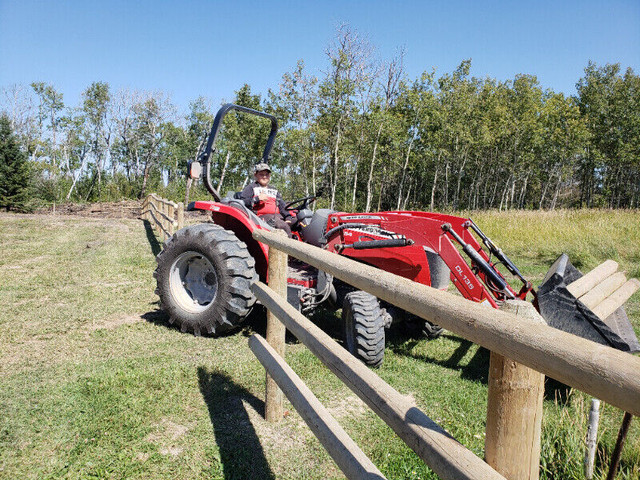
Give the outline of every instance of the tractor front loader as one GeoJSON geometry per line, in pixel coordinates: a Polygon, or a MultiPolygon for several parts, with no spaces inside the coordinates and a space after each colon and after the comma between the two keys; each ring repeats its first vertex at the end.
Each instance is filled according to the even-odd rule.
{"type": "MultiPolygon", "coordinates": [[[[295,239],[438,289],[446,289],[451,281],[464,298],[496,309],[508,299],[526,299],[527,295],[536,293],[511,260],[470,219],[430,212],[398,211],[371,213],[348,213],[325,209],[309,209],[317,197],[311,196],[289,202],[286,207],[293,216],[292,231],[295,239]],[[498,269],[499,264],[523,285],[514,289],[498,269]]],[[[267,163],[277,134],[277,121],[272,115],[227,103],[216,115],[206,148],[198,160],[189,165],[190,178],[201,178],[215,201],[197,201],[190,204],[188,209],[210,211],[212,223],[185,227],[168,240],[158,257],[156,275],[161,305],[180,328],[198,335],[220,333],[238,325],[244,320],[256,302],[249,286],[258,279],[267,281],[268,247],[252,238],[254,229],[273,229],[253,212],[232,192],[223,198],[210,181],[210,165],[216,138],[225,115],[232,110],[265,118],[272,123],[261,161],[267,163]]],[[[386,328],[408,316],[380,302],[376,297],[335,280],[329,275],[292,258],[289,265],[288,302],[303,312],[309,312],[321,305],[342,310],[345,347],[370,366],[379,366],[383,360],[386,328]]],[[[561,268],[555,264],[540,290],[537,304],[544,317],[562,303],[569,313],[556,318],[552,326],[572,332],[576,319],[569,314],[579,307],[554,294],[562,287],[563,281],[577,276],[567,259],[561,266],[574,277],[557,279],[561,268]]],[[[630,351],[640,349],[628,319],[619,315],[616,330],[622,332],[630,351]]],[[[421,329],[428,336],[437,336],[441,328],[421,320],[421,329]]],[[[609,342],[612,334],[606,331],[600,342],[609,342]]],[[[586,329],[599,327],[590,322],[586,329]]]]}

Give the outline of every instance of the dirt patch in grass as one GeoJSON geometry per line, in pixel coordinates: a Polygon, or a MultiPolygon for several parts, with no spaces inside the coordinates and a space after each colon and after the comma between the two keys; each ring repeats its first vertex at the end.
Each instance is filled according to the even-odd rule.
{"type": "Polygon", "coordinates": [[[141,316],[137,315],[125,315],[125,316],[109,319],[99,321],[87,327],[87,331],[93,331],[101,329],[106,329],[108,330],[117,328],[124,325],[130,325],[146,321],[141,316]]]}
{"type": "Polygon", "coordinates": [[[277,423],[270,423],[265,420],[262,413],[257,412],[248,402],[243,401],[243,405],[268,460],[268,464],[275,478],[315,478],[320,472],[324,472],[325,478],[342,478],[342,474],[318,440],[299,414],[289,405],[285,403],[284,419],[277,423]],[[282,459],[290,459],[283,462],[282,459]]]}
{"type": "Polygon", "coordinates": [[[39,210],[35,213],[51,215],[55,214],[60,215],[71,215],[87,217],[116,218],[128,218],[133,219],[140,218],[141,210],[141,202],[136,200],[126,200],[118,202],[107,202],[84,204],[78,204],[70,203],[53,205],[44,209],[39,210]]]}
{"type": "Polygon", "coordinates": [[[158,446],[159,453],[163,455],[176,457],[181,455],[184,450],[184,447],[178,445],[180,440],[189,430],[189,428],[183,425],[174,422],[166,418],[163,418],[157,427],[157,431],[148,435],[145,440],[158,446]]]}
{"type": "Polygon", "coordinates": [[[311,434],[302,418],[293,410],[286,410],[284,419],[280,422],[276,423],[269,423],[264,418],[263,413],[257,411],[249,402],[243,401],[243,406],[247,413],[248,417],[263,445],[277,445],[278,450],[289,451],[298,448],[304,444],[304,439],[311,434]]]}
{"type": "Polygon", "coordinates": [[[1,370],[11,371],[13,367],[43,364],[52,365],[72,361],[76,362],[86,358],[91,358],[93,354],[90,348],[92,333],[101,330],[113,330],[121,327],[146,322],[141,316],[133,315],[125,315],[109,319],[100,319],[89,324],[79,326],[72,331],[59,334],[44,334],[26,338],[20,338],[4,345],[3,362],[1,370]]]}
{"type": "Polygon", "coordinates": [[[369,407],[358,397],[354,395],[344,397],[328,405],[327,408],[332,415],[336,420],[340,420],[342,418],[349,418],[360,417],[364,415],[369,411],[369,407]]]}

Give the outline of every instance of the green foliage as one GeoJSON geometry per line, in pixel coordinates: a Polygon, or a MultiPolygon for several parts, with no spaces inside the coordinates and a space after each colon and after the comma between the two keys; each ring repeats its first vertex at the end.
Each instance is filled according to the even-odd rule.
{"type": "MultiPolygon", "coordinates": [[[[231,111],[225,117],[220,134],[216,142],[216,154],[213,159],[212,180],[214,184],[223,194],[228,190],[240,190],[247,182],[252,180],[253,166],[262,160],[265,147],[270,130],[270,122],[263,118],[231,111]]],[[[251,94],[251,86],[244,84],[236,93],[233,103],[242,106],[258,110],[263,110],[260,95],[251,94]]]]}
{"type": "Polygon", "coordinates": [[[31,84],[31,86],[38,97],[39,102],[37,114],[37,119],[38,131],[42,132],[37,144],[40,150],[35,152],[37,157],[43,160],[47,167],[45,170],[48,175],[55,179],[59,172],[59,165],[61,153],[59,147],[59,132],[64,119],[61,115],[64,108],[63,94],[56,91],[54,87],[43,82],[36,82],[31,84]],[[42,135],[46,129],[49,135],[42,135]]]}
{"type": "Polygon", "coordinates": [[[578,83],[579,106],[591,135],[588,152],[584,157],[581,167],[583,183],[581,202],[589,206],[595,203],[601,203],[614,207],[637,205],[640,194],[640,183],[638,179],[640,175],[640,78],[631,68],[627,69],[624,75],[620,75],[620,64],[610,64],[600,67],[591,62],[585,69],[585,75],[578,83]]]}
{"type": "MultiPolygon", "coordinates": [[[[291,71],[284,73],[279,89],[269,90],[265,97],[254,93],[246,83],[239,88],[231,102],[276,115],[280,129],[269,161],[274,169],[274,183],[289,198],[322,193],[318,206],[346,210],[425,209],[447,211],[459,209],[548,209],[581,207],[639,208],[640,202],[640,78],[630,68],[623,72],[619,64],[596,65],[590,61],[577,85],[577,97],[568,97],[542,86],[534,74],[519,74],[507,81],[473,77],[471,60],[463,60],[454,71],[437,74],[435,69],[411,80],[403,70],[403,51],[386,61],[376,57],[371,46],[354,30],[342,25],[326,50],[326,69],[319,79],[307,71],[301,59],[291,71]]],[[[112,92],[108,83],[95,82],[84,91],[80,108],[66,108],[56,88],[43,82],[31,84],[38,106],[27,119],[16,118],[17,133],[38,178],[36,182],[43,201],[112,199],[120,195],[140,197],[153,189],[181,190],[188,162],[202,155],[217,107],[198,96],[181,118],[167,97],[159,93],[112,92]]],[[[224,120],[211,161],[211,181],[223,193],[240,190],[252,177],[252,166],[261,159],[269,130],[269,121],[233,111],[224,120]]]]}
{"type": "Polygon", "coordinates": [[[29,166],[27,162],[26,155],[22,152],[11,127],[11,122],[7,116],[3,115],[0,118],[0,208],[4,208],[8,211],[12,209],[15,210],[24,210],[27,206],[27,202],[29,198],[29,166]]]}

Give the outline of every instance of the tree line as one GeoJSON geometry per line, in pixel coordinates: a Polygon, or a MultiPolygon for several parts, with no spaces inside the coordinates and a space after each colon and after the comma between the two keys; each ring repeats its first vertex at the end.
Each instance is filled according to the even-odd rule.
{"type": "MultiPolygon", "coordinates": [[[[542,86],[534,75],[522,74],[506,81],[471,76],[471,60],[464,60],[453,72],[438,75],[434,68],[411,80],[404,70],[402,50],[386,62],[378,59],[370,45],[348,27],[341,27],[326,51],[327,66],[320,78],[306,72],[303,60],[283,76],[280,85],[263,96],[252,93],[249,84],[239,88],[231,102],[274,114],[281,126],[271,158],[275,182],[287,199],[320,194],[320,204],[334,209],[359,211],[399,209],[436,210],[584,207],[638,208],[640,199],[640,78],[630,67],[623,72],[619,64],[596,65],[590,62],[576,85],[577,94],[569,97],[542,86]]],[[[86,88],[78,106],[67,106],[56,87],[40,81],[27,86],[3,87],[0,109],[29,168],[29,196],[32,202],[93,201],[141,198],[152,190],[178,201],[186,197],[186,164],[201,155],[217,108],[201,96],[191,102],[187,113],[180,114],[165,94],[154,92],[113,91],[107,83],[97,81],[86,88]]],[[[230,112],[218,139],[212,166],[212,179],[222,193],[240,190],[251,178],[253,164],[258,162],[269,131],[268,121],[230,112]]],[[[191,190],[192,199],[206,197],[201,184],[191,190]]],[[[0,172],[0,184],[7,183],[11,173],[0,172]]]]}

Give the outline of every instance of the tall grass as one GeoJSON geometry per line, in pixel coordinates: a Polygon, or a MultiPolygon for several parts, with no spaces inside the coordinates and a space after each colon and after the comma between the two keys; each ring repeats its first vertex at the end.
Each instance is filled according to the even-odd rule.
{"type": "Polygon", "coordinates": [[[500,243],[501,247],[512,256],[520,259],[523,264],[537,274],[544,271],[560,253],[567,252],[575,267],[587,271],[606,259],[613,259],[619,262],[630,277],[640,277],[640,210],[595,210],[520,211],[506,212],[490,211],[470,214],[486,233],[500,243]]]}

